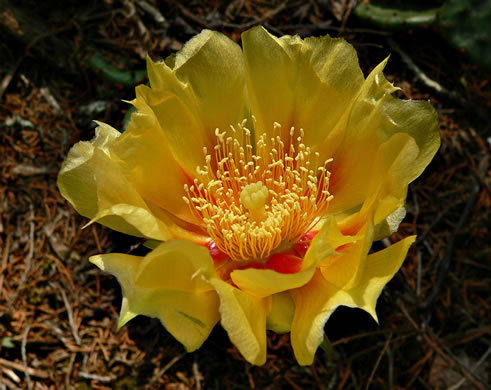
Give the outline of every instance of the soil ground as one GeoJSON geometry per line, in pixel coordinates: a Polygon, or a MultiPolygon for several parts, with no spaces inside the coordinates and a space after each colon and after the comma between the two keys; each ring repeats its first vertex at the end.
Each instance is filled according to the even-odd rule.
{"type": "Polygon", "coordinates": [[[0,1],[0,233],[0,389],[409,389],[489,389],[491,340],[491,269],[489,242],[490,191],[489,164],[491,89],[488,72],[471,63],[464,53],[449,46],[434,28],[392,30],[367,24],[353,16],[353,1],[333,0],[288,1],[267,0],[203,1],[110,0],[85,2],[67,1],[61,9],[55,1],[0,1]],[[114,251],[138,254],[144,251],[140,241],[95,225],[82,229],[87,220],[77,214],[60,195],[56,186],[57,172],[69,148],[79,140],[89,140],[94,134],[94,118],[120,128],[128,105],[120,100],[134,98],[133,83],[145,65],[145,55],[163,59],[204,28],[219,30],[239,42],[241,32],[259,23],[275,34],[329,35],[343,37],[355,46],[365,75],[392,52],[385,74],[399,88],[398,97],[430,100],[439,113],[442,139],[440,151],[422,176],[410,186],[407,203],[408,214],[397,233],[388,239],[394,242],[413,234],[419,234],[401,270],[385,289],[378,302],[379,326],[361,310],[339,308],[325,327],[335,350],[330,358],[320,349],[311,367],[298,367],[286,335],[268,334],[268,362],[259,368],[245,362],[218,325],[200,350],[190,354],[155,320],[139,316],[119,331],[115,331],[121,298],[118,282],[86,261],[90,255],[114,251]]]}

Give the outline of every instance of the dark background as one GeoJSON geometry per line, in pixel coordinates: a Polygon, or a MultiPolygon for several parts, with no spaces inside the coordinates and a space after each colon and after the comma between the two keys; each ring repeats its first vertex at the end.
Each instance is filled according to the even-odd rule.
{"type": "MultiPolygon", "coordinates": [[[[448,39],[441,25],[395,23],[392,16],[382,23],[356,16],[355,1],[339,0],[281,1],[272,0],[198,1],[114,0],[78,2],[0,0],[0,389],[156,389],[484,389],[489,388],[491,324],[489,225],[490,198],[489,163],[491,87],[486,64],[448,39]],[[330,319],[325,329],[335,348],[331,359],[320,349],[312,367],[298,367],[289,343],[289,335],[268,334],[268,362],[260,368],[245,362],[218,325],[200,350],[190,354],[155,320],[139,316],[119,331],[115,331],[121,296],[117,281],[87,262],[89,255],[114,251],[142,254],[141,242],[96,225],[80,230],[85,222],[57,192],[56,175],[69,147],[79,140],[89,140],[94,134],[94,118],[121,129],[128,105],[120,100],[134,98],[133,86],[144,77],[145,55],[161,59],[181,48],[185,42],[204,28],[219,30],[239,42],[241,32],[259,23],[275,34],[326,35],[343,37],[355,46],[365,75],[392,52],[385,74],[398,87],[397,97],[430,100],[439,113],[442,141],[440,151],[422,176],[408,188],[408,215],[390,241],[395,242],[408,235],[419,234],[401,270],[388,285],[378,301],[379,326],[362,310],[339,308],[330,319]]],[[[440,7],[443,1],[435,1],[430,7],[440,7]]],[[[481,29],[486,39],[489,25],[481,29]]],[[[415,2],[417,9],[429,2],[415,2]]],[[[400,7],[394,0],[388,6],[400,7]]]]}

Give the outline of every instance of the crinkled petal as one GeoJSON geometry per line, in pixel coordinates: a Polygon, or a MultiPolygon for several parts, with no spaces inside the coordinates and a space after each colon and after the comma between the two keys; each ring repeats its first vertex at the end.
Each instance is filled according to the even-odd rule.
{"type": "Polygon", "coordinates": [[[376,301],[385,285],[399,269],[415,237],[411,236],[383,250],[368,256],[362,277],[359,280],[357,285],[347,290],[340,289],[325,279],[319,269],[309,283],[301,288],[291,291],[295,304],[295,313],[291,329],[291,340],[295,355],[299,364],[304,365],[312,364],[315,353],[324,336],[324,326],[330,316],[338,306],[358,307],[365,310],[377,321],[375,309],[376,301]]]}
{"type": "Polygon", "coordinates": [[[91,219],[91,222],[98,222],[123,233],[160,240],[165,240],[174,237],[173,229],[180,229],[168,218],[167,224],[163,223],[166,217],[164,211],[161,218],[157,218],[154,211],[147,202],[145,202],[137,191],[126,171],[125,163],[110,149],[121,134],[108,125],[101,124],[96,130],[96,135],[91,142],[79,142],[70,150],[58,176],[58,186],[62,194],[74,207],[81,214],[91,219]]]}
{"type": "Polygon", "coordinates": [[[213,31],[203,30],[200,34],[190,40],[176,56],[173,60],[173,64],[169,63],[179,81],[189,84],[193,91],[200,114],[201,120],[205,128],[214,132],[216,127],[223,131],[228,131],[230,125],[234,125],[249,116],[249,109],[245,79],[244,62],[241,47],[225,35],[213,31]]]}
{"type": "Polygon", "coordinates": [[[191,292],[182,291],[168,290],[164,288],[157,288],[153,289],[140,291],[133,306],[135,311],[144,315],[151,317],[158,318],[167,330],[181,343],[182,343],[188,352],[198,349],[208,337],[213,328],[219,320],[218,303],[218,297],[214,291],[203,292],[189,291],[191,292]]]}
{"type": "Polygon", "coordinates": [[[280,334],[290,332],[293,318],[295,310],[295,305],[290,293],[291,292],[286,291],[272,295],[271,300],[271,310],[267,318],[267,329],[268,329],[280,334]]]}
{"type": "Polygon", "coordinates": [[[103,271],[110,273],[116,277],[121,287],[123,297],[127,302],[128,297],[132,297],[134,294],[134,279],[139,266],[143,258],[138,256],[115,253],[109,253],[111,254],[98,255],[90,257],[89,261],[93,263],[103,271]]]}
{"type": "Polygon", "coordinates": [[[197,166],[204,164],[203,147],[211,151],[215,143],[215,129],[230,132],[229,126],[234,125],[249,117],[249,111],[244,72],[243,57],[239,46],[224,35],[214,31],[204,30],[184,45],[181,51],[165,61],[155,63],[148,59],[147,68],[151,89],[141,85],[137,90],[137,99],[142,98],[154,112],[167,140],[173,154],[190,176],[195,176],[197,166]]]}
{"type": "MultiPolygon", "coordinates": [[[[398,89],[387,81],[382,73],[386,63],[387,58],[371,72],[352,107],[343,142],[337,149],[333,157],[333,161],[329,168],[331,172],[330,183],[330,192],[335,195],[330,204],[330,212],[338,212],[360,206],[372,193],[373,187],[382,181],[391,181],[391,177],[382,172],[375,164],[380,145],[389,142],[392,137],[402,135],[414,142],[414,153],[399,167],[404,183],[396,182],[388,184],[395,193],[402,193],[407,185],[422,173],[438,149],[440,141],[437,114],[428,102],[396,99],[390,94],[398,89]]],[[[391,202],[391,208],[384,218],[402,206],[401,201],[391,202]]],[[[392,158],[398,158],[393,153],[392,158]]]]}
{"type": "Polygon", "coordinates": [[[370,207],[371,202],[375,205],[374,222],[377,225],[394,213],[393,212],[404,205],[407,193],[408,185],[414,178],[410,173],[413,164],[417,164],[418,153],[419,151],[414,139],[403,133],[399,133],[392,136],[389,141],[381,145],[379,155],[375,163],[376,169],[385,172],[385,180],[379,180],[378,184],[375,177],[371,183],[372,187],[368,197],[365,201],[364,207],[370,207]]]}
{"type": "Polygon", "coordinates": [[[123,294],[119,319],[118,322],[117,327],[118,331],[120,329],[126,324],[138,315],[138,313],[133,312],[129,307],[129,303],[127,297],[123,294]]]}
{"type": "MultiPolygon", "coordinates": [[[[136,101],[142,100],[150,107],[158,122],[173,159],[175,159],[184,170],[188,176],[193,177],[196,175],[196,167],[203,165],[204,160],[203,147],[210,149],[214,142],[214,136],[211,131],[205,131],[195,110],[187,104],[187,100],[192,100],[191,96],[187,98],[176,94],[171,90],[161,90],[151,89],[145,85],[141,85],[136,88],[136,101]]],[[[152,66],[158,66],[163,68],[167,65],[163,62],[152,66]]],[[[188,91],[187,95],[191,95],[189,86],[182,86],[188,91]]]]}
{"type": "Polygon", "coordinates": [[[346,290],[359,283],[360,279],[364,273],[366,259],[373,242],[373,225],[367,222],[363,227],[355,236],[349,236],[345,238],[352,241],[336,249],[337,254],[328,257],[325,261],[320,264],[320,269],[322,274],[326,280],[338,288],[346,290]]]}
{"type": "Polygon", "coordinates": [[[305,255],[304,262],[305,266],[309,267],[313,265],[315,266],[324,261],[331,256],[335,254],[336,248],[351,243],[357,239],[357,231],[349,234],[345,234],[341,231],[336,218],[331,216],[326,219],[321,229],[316,235],[312,241],[305,255]]]}
{"type": "Polygon", "coordinates": [[[400,224],[406,215],[406,211],[405,207],[399,207],[383,220],[378,224],[375,227],[374,237],[374,241],[380,240],[391,235],[398,230],[400,224]]]}
{"type": "MultiPolygon", "coordinates": [[[[404,206],[408,185],[410,181],[408,174],[410,164],[416,160],[418,155],[418,148],[414,139],[404,133],[399,133],[394,135],[386,142],[379,147],[373,166],[372,176],[364,180],[362,177],[360,180],[368,191],[362,207],[358,214],[363,215],[373,214],[374,224],[377,225],[387,223],[386,219],[391,218],[396,210],[404,206]],[[384,175],[380,175],[379,172],[384,172],[384,175]]],[[[353,214],[350,218],[358,218],[357,214],[353,214]]]]}
{"type": "Polygon", "coordinates": [[[119,325],[121,326],[137,314],[158,318],[170,333],[185,346],[188,351],[193,351],[201,346],[219,319],[219,302],[218,297],[212,286],[203,279],[202,274],[210,275],[214,273],[213,262],[208,252],[205,248],[186,241],[174,240],[162,244],[146,256],[142,257],[119,254],[109,254],[90,257],[90,261],[99,266],[103,270],[116,276],[122,288],[123,294],[122,312],[119,325]]]}
{"type": "Polygon", "coordinates": [[[266,319],[270,309],[271,302],[271,298],[261,298],[253,296],[229,284],[218,278],[215,277],[210,279],[210,283],[214,286],[220,298],[220,306],[221,324],[228,334],[231,341],[239,350],[246,360],[252,364],[261,365],[265,363],[266,359],[266,319]]]}
{"type": "Polygon", "coordinates": [[[318,270],[308,284],[291,292],[295,305],[295,312],[291,327],[291,343],[297,360],[300,365],[308,365],[312,364],[315,353],[322,341],[324,336],[324,326],[330,316],[338,306],[345,305],[350,302],[349,295],[326,281],[319,270],[318,270]]]}
{"type": "Polygon", "coordinates": [[[141,262],[135,277],[135,282],[139,287],[147,289],[156,288],[164,288],[175,291],[193,291],[200,292],[213,290],[211,284],[205,281],[203,275],[215,274],[213,261],[207,248],[182,240],[172,240],[165,243],[161,244],[154,250],[147,254],[141,262]]]}
{"type": "Polygon", "coordinates": [[[193,223],[197,223],[187,204],[182,199],[185,194],[184,189],[185,184],[191,185],[192,181],[172,155],[168,142],[153,112],[148,106],[143,99],[136,99],[131,103],[137,108],[133,114],[126,130],[113,144],[111,150],[115,153],[125,162],[128,173],[136,189],[143,198],[149,200],[154,204],[183,220],[193,223]]]}
{"type": "Polygon", "coordinates": [[[311,266],[311,267],[300,272],[289,274],[280,273],[272,270],[264,269],[256,269],[252,268],[243,270],[234,270],[230,275],[232,280],[239,288],[252,294],[258,297],[265,297],[284,291],[302,286],[310,280],[315,270],[315,266],[311,266]]]}
{"type": "Polygon", "coordinates": [[[261,27],[255,27],[242,34],[247,82],[252,111],[256,118],[256,137],[263,132],[271,134],[274,122],[279,122],[287,133],[292,125],[305,130],[305,143],[311,147],[322,146],[318,148],[322,158],[329,158],[343,137],[344,126],[349,114],[351,105],[363,84],[364,78],[359,66],[355,50],[346,41],[325,36],[320,38],[308,38],[303,40],[298,36],[284,36],[278,39],[261,27]]]}
{"type": "Polygon", "coordinates": [[[348,291],[353,300],[353,307],[359,307],[367,312],[378,322],[377,315],[375,309],[377,300],[384,287],[393,277],[400,268],[405,258],[410,247],[415,240],[417,236],[410,236],[378,252],[371,254],[367,257],[366,264],[363,275],[358,284],[348,291]]]}

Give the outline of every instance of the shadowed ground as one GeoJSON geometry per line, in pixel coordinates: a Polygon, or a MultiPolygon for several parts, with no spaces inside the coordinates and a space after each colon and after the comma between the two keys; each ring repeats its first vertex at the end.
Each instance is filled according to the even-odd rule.
{"type": "Polygon", "coordinates": [[[491,336],[491,268],[488,231],[490,206],[489,160],[491,89],[488,73],[472,63],[463,53],[449,46],[435,29],[375,27],[356,18],[352,9],[354,3],[340,0],[284,1],[239,0],[229,1],[156,2],[152,0],[94,1],[82,6],[71,0],[59,9],[54,1],[0,1],[0,245],[0,389],[156,389],[437,389],[488,389],[491,336]],[[218,325],[200,350],[189,355],[156,320],[138,316],[120,331],[115,331],[121,297],[117,281],[86,261],[90,255],[115,251],[134,254],[146,253],[141,240],[129,238],[96,225],[80,230],[85,222],[57,192],[56,175],[69,147],[79,140],[89,140],[94,134],[93,118],[120,128],[128,105],[120,100],[134,98],[133,85],[144,77],[145,55],[163,59],[204,28],[217,29],[238,42],[242,31],[261,23],[274,34],[329,35],[343,37],[356,47],[365,74],[392,52],[385,74],[400,90],[397,94],[400,98],[429,99],[440,113],[442,145],[433,162],[409,190],[407,204],[408,214],[397,233],[387,240],[394,242],[413,234],[419,234],[401,270],[383,292],[377,306],[380,326],[361,310],[339,308],[325,327],[335,349],[331,359],[320,349],[311,368],[297,366],[287,335],[268,334],[268,362],[260,368],[246,363],[218,325]]]}

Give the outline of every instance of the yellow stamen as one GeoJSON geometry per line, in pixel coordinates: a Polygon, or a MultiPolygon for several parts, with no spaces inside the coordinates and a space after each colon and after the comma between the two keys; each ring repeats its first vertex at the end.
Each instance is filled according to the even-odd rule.
{"type": "MultiPolygon", "coordinates": [[[[260,136],[255,146],[255,154],[251,141],[251,132],[245,126],[246,120],[237,125],[244,137],[244,144],[240,143],[237,138],[227,137],[217,129],[215,133],[217,140],[212,156],[204,148],[205,166],[197,168],[198,178],[191,187],[185,186],[186,195],[184,199],[189,205],[191,210],[205,225],[208,233],[221,251],[228,254],[231,259],[238,261],[261,260],[267,258],[273,250],[285,243],[293,243],[311,229],[326,212],[332,196],[328,192],[330,173],[325,166],[332,160],[327,160],[319,166],[319,154],[311,152],[311,148],[303,144],[304,132],[301,128],[295,138],[295,127],[290,129],[288,142],[275,135],[268,143],[265,135],[260,136]]],[[[274,127],[275,133],[282,127],[276,122],[274,127]]]]}

